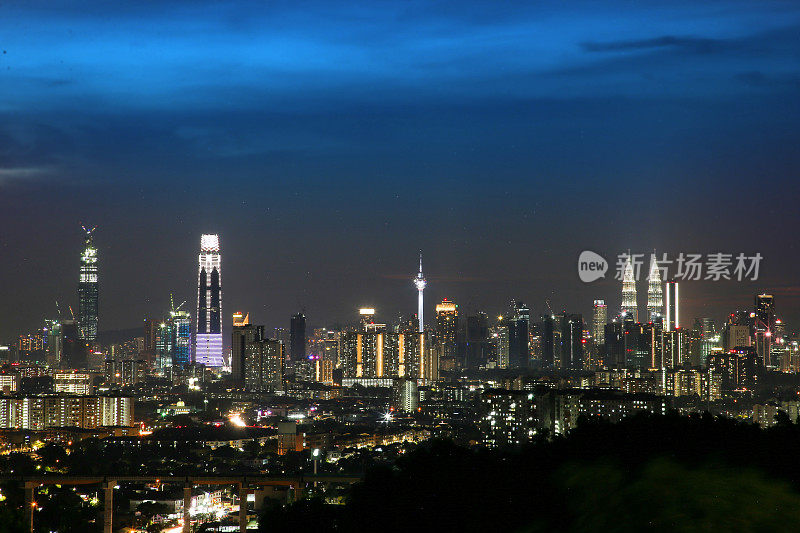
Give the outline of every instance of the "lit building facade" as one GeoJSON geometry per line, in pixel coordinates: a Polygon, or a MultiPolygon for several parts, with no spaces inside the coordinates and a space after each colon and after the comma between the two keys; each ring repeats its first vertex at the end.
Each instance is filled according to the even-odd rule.
{"type": "Polygon", "coordinates": [[[194,363],[217,368],[224,367],[221,312],[222,287],[221,282],[221,259],[219,239],[218,235],[204,234],[201,238],[201,251],[199,255],[197,322],[194,363]]]}
{"type": "Polygon", "coordinates": [[[271,339],[262,339],[244,344],[244,373],[245,387],[252,391],[265,391],[272,392],[284,390],[285,357],[283,344],[279,341],[271,339]]]}
{"type": "Polygon", "coordinates": [[[623,277],[622,296],[621,315],[624,320],[629,321],[638,322],[638,311],[635,281],[634,270],[630,254],[624,266],[623,277]]]}
{"type": "Polygon", "coordinates": [[[445,298],[441,303],[436,306],[436,346],[440,359],[445,360],[454,360],[457,352],[458,311],[457,306],[455,303],[445,298]]]}
{"type": "Polygon", "coordinates": [[[679,294],[679,286],[678,282],[670,281],[665,284],[665,307],[664,328],[666,331],[670,331],[680,327],[680,320],[679,305],[680,301],[679,294]]]}
{"type": "Polygon", "coordinates": [[[660,269],[659,269],[655,253],[651,254],[651,262],[648,280],[648,302],[647,306],[649,322],[655,322],[663,320],[664,311],[662,279],[660,269]]]}
{"type": "Polygon", "coordinates": [[[357,331],[341,332],[341,343],[340,360],[344,378],[384,378],[388,379],[405,378],[427,381],[434,381],[438,379],[438,353],[430,347],[429,336],[427,332],[420,333],[414,329],[401,329],[392,332],[382,324],[365,324],[357,331]]]}
{"type": "Polygon", "coordinates": [[[515,391],[500,389],[489,389],[482,393],[480,400],[480,418],[478,422],[482,444],[489,448],[501,448],[518,446],[528,441],[536,434],[538,425],[537,412],[537,405],[534,399],[534,394],[528,391],[515,391]]]}
{"type": "Polygon", "coordinates": [[[57,393],[66,393],[80,395],[88,395],[92,393],[91,374],[75,372],[69,373],[56,373],[54,377],[54,391],[57,393]]]}
{"type": "Polygon", "coordinates": [[[393,386],[393,405],[398,412],[412,413],[417,411],[419,402],[419,392],[417,382],[412,379],[401,378],[396,380],[393,386]]]}
{"type": "Polygon", "coordinates": [[[93,236],[96,226],[88,230],[83,226],[85,234],[85,244],[81,255],[78,291],[78,319],[80,338],[90,343],[96,340],[98,329],[98,303],[99,299],[97,250],[93,242],[93,236]]]}
{"type": "Polygon", "coordinates": [[[76,396],[61,395],[13,397],[0,397],[0,429],[22,429],[39,430],[49,428],[62,428],[71,427],[91,429],[103,426],[134,426],[134,398],[122,396],[76,396]]]}

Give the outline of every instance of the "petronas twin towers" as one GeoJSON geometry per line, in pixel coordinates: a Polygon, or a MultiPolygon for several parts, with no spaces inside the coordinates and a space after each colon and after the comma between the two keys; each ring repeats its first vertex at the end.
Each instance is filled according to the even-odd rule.
{"type": "MultiPolygon", "coordinates": [[[[664,304],[663,299],[663,291],[661,271],[658,265],[655,252],[651,256],[648,280],[648,298],[647,305],[648,321],[653,322],[663,317],[664,304]]],[[[631,319],[635,322],[639,322],[635,274],[630,252],[623,270],[621,317],[631,319]]]]}

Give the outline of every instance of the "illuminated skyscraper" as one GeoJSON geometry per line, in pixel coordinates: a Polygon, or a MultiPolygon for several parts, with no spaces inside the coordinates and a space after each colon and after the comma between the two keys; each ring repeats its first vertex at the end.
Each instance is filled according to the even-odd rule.
{"type": "Polygon", "coordinates": [[[623,277],[622,300],[621,312],[623,319],[632,320],[638,323],[638,313],[636,295],[636,291],[634,271],[630,253],[624,268],[623,277]]]}
{"type": "Polygon", "coordinates": [[[583,320],[582,315],[565,313],[561,319],[561,362],[562,368],[577,369],[583,368],[583,360],[584,356],[582,335],[583,331],[583,320]]]}
{"type": "Polygon", "coordinates": [[[93,234],[97,227],[87,229],[82,225],[85,235],[85,246],[81,256],[80,276],[78,290],[79,303],[78,318],[80,337],[90,343],[94,342],[97,336],[98,328],[98,277],[97,250],[93,243],[93,234]]]}
{"type": "Polygon", "coordinates": [[[221,310],[221,261],[219,239],[218,235],[212,234],[204,234],[201,238],[201,250],[199,254],[197,332],[195,339],[195,362],[211,367],[220,367],[224,366],[223,353],[221,310]]]}
{"type": "Polygon", "coordinates": [[[773,341],[772,337],[775,331],[776,319],[774,301],[773,295],[767,294],[760,294],[755,297],[754,313],[751,315],[753,318],[753,331],[755,336],[756,350],[758,355],[767,367],[775,367],[775,362],[772,358],[772,347],[773,341]]]}
{"type": "Polygon", "coordinates": [[[663,300],[663,292],[661,275],[656,258],[655,253],[651,254],[651,261],[650,270],[648,278],[648,302],[647,306],[648,312],[648,322],[654,322],[663,318],[664,307],[663,300]]]}
{"type": "Polygon", "coordinates": [[[517,302],[512,300],[510,312],[511,314],[511,320],[509,324],[509,366],[512,368],[524,368],[528,367],[530,354],[529,344],[530,338],[530,309],[522,302],[517,302]]]}
{"type": "Polygon", "coordinates": [[[172,366],[180,365],[185,366],[191,363],[191,318],[189,313],[180,309],[171,311],[170,316],[170,321],[173,332],[172,337],[173,346],[171,351],[172,359],[172,366]]]}
{"type": "Polygon", "coordinates": [[[423,312],[424,308],[423,303],[423,292],[426,286],[426,280],[423,274],[422,267],[422,255],[420,251],[419,266],[419,271],[417,275],[413,280],[414,283],[418,291],[418,316],[419,332],[424,332],[424,327],[423,312]]]}
{"type": "Polygon", "coordinates": [[[457,334],[458,316],[457,305],[453,302],[446,299],[436,306],[436,344],[440,358],[454,358],[456,354],[457,342],[457,334]]]}
{"type": "Polygon", "coordinates": [[[672,281],[666,283],[665,304],[665,314],[664,327],[665,331],[670,331],[680,327],[679,316],[679,286],[677,282],[672,281]]]}
{"type": "Polygon", "coordinates": [[[233,314],[233,318],[231,360],[231,370],[233,379],[238,380],[244,380],[246,375],[246,346],[251,343],[265,339],[263,326],[250,325],[249,318],[249,313],[237,312],[233,314]]]}
{"type": "Polygon", "coordinates": [[[604,300],[594,300],[593,309],[592,334],[593,342],[596,347],[602,346],[605,342],[605,326],[607,322],[607,307],[604,300]]]}

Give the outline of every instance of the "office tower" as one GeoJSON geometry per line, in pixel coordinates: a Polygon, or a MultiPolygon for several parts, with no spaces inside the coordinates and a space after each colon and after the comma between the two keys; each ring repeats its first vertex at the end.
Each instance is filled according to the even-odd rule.
{"type": "Polygon", "coordinates": [[[511,301],[511,311],[509,327],[509,368],[527,368],[529,364],[530,354],[529,342],[530,328],[530,309],[522,302],[511,301]]]}
{"type": "Polygon", "coordinates": [[[441,359],[451,359],[455,358],[457,346],[457,337],[458,315],[457,305],[446,298],[436,306],[436,347],[441,359]]]}
{"type": "Polygon", "coordinates": [[[664,310],[663,297],[663,292],[661,274],[656,258],[655,253],[651,254],[651,262],[648,280],[648,302],[647,306],[648,312],[648,322],[655,322],[663,319],[664,310]]]}
{"type": "Polygon", "coordinates": [[[479,311],[477,314],[466,318],[466,325],[465,368],[475,368],[486,365],[489,356],[490,350],[488,318],[487,314],[479,311]]]}
{"type": "Polygon", "coordinates": [[[299,313],[292,316],[290,324],[290,357],[292,361],[299,361],[305,359],[306,355],[306,318],[303,313],[299,313]]]}
{"type": "Polygon", "coordinates": [[[654,354],[656,350],[653,344],[656,338],[653,324],[636,323],[627,320],[623,324],[623,332],[625,360],[625,368],[646,369],[652,367],[654,354]]]}
{"type": "Polygon", "coordinates": [[[172,339],[173,345],[171,351],[173,366],[185,366],[191,364],[191,347],[192,323],[190,315],[187,311],[179,310],[173,310],[170,314],[170,322],[172,330],[172,339]]]}
{"type": "Polygon", "coordinates": [[[490,337],[494,346],[494,351],[496,359],[496,363],[499,368],[508,368],[509,362],[509,329],[507,321],[500,315],[496,326],[490,329],[490,337]]]}
{"type": "Polygon", "coordinates": [[[253,391],[266,391],[273,392],[283,390],[285,357],[282,342],[271,339],[262,339],[247,343],[244,347],[244,376],[246,389],[253,391]]]}
{"type": "Polygon", "coordinates": [[[717,334],[716,324],[714,319],[709,317],[704,317],[699,319],[700,323],[700,330],[703,335],[707,337],[711,337],[717,334]]]}
{"type": "Polygon", "coordinates": [[[773,336],[775,332],[776,319],[773,295],[762,294],[755,296],[753,319],[753,329],[756,351],[766,367],[773,368],[777,367],[776,362],[772,358],[772,354],[773,336]]]}
{"type": "Polygon", "coordinates": [[[58,366],[62,358],[62,342],[61,323],[57,320],[46,320],[45,330],[47,337],[45,360],[47,366],[54,368],[58,366]]]}
{"type": "Polygon", "coordinates": [[[93,234],[97,227],[87,229],[82,226],[85,233],[85,245],[81,257],[78,291],[79,304],[78,321],[80,337],[90,343],[95,342],[98,332],[98,301],[99,297],[98,280],[97,250],[93,242],[93,234]]]}
{"type": "Polygon", "coordinates": [[[636,296],[636,290],[634,272],[631,256],[629,254],[627,261],[624,267],[623,278],[622,296],[621,315],[624,320],[629,321],[638,322],[638,312],[636,296]]]}
{"type": "Polygon", "coordinates": [[[604,366],[611,368],[624,368],[626,360],[624,327],[622,322],[615,321],[607,324],[606,323],[604,335],[605,341],[603,351],[604,366]]]}
{"type": "Polygon", "coordinates": [[[158,368],[163,369],[173,365],[172,357],[173,339],[173,329],[169,321],[164,321],[160,323],[156,333],[156,348],[155,352],[156,356],[156,361],[158,368]]]}
{"type": "Polygon", "coordinates": [[[257,326],[249,323],[249,314],[238,312],[233,315],[231,363],[232,378],[237,381],[244,380],[247,374],[247,364],[246,353],[248,345],[265,339],[264,330],[264,326],[257,326]]]}
{"type": "Polygon", "coordinates": [[[605,340],[605,326],[607,322],[607,307],[604,300],[594,300],[593,309],[592,336],[595,346],[600,346],[604,344],[605,340]]]}
{"type": "Polygon", "coordinates": [[[233,313],[231,353],[231,377],[235,380],[243,380],[244,376],[243,370],[244,366],[245,342],[246,344],[244,330],[249,324],[249,314],[238,311],[233,313]]]}
{"type": "Polygon", "coordinates": [[[221,260],[219,238],[216,234],[203,234],[201,238],[201,250],[199,255],[197,325],[195,343],[195,355],[194,362],[210,367],[224,367],[221,313],[221,260]]]}
{"type": "Polygon", "coordinates": [[[681,328],[663,332],[662,355],[661,368],[665,368],[670,369],[680,367],[690,360],[689,353],[687,349],[689,344],[687,337],[687,331],[681,328]]]}
{"type": "Polygon", "coordinates": [[[422,255],[420,251],[419,270],[417,275],[413,280],[414,284],[418,291],[418,316],[419,332],[424,332],[424,316],[423,293],[426,286],[426,280],[423,274],[422,267],[422,255]]]}
{"type": "Polygon", "coordinates": [[[776,320],[774,301],[773,295],[765,294],[755,295],[754,311],[755,309],[755,327],[757,331],[760,330],[774,332],[775,328],[776,320]]]}
{"type": "Polygon", "coordinates": [[[723,346],[724,350],[729,350],[740,347],[748,347],[752,345],[752,340],[749,327],[745,325],[729,324],[726,327],[723,346]]]}
{"type": "Polygon", "coordinates": [[[143,358],[149,361],[155,361],[156,345],[156,338],[158,329],[160,325],[160,321],[150,318],[145,318],[143,327],[144,331],[144,343],[142,352],[143,358]]]}
{"type": "Polygon", "coordinates": [[[565,313],[562,317],[560,325],[561,329],[561,360],[563,368],[576,369],[582,369],[584,353],[583,350],[583,322],[582,315],[565,313]]]}
{"type": "Polygon", "coordinates": [[[671,281],[666,283],[665,308],[664,327],[665,331],[670,331],[680,327],[679,314],[679,286],[677,282],[671,281]]]}
{"type": "Polygon", "coordinates": [[[86,369],[88,360],[88,347],[86,341],[80,337],[80,330],[77,321],[73,320],[62,321],[61,330],[62,339],[61,340],[62,351],[61,368],[86,369]]]}
{"type": "Polygon", "coordinates": [[[560,317],[553,315],[543,315],[542,322],[541,334],[542,332],[541,347],[542,355],[541,362],[542,366],[549,368],[557,367],[560,360],[560,339],[561,335],[560,326],[560,317]]]}

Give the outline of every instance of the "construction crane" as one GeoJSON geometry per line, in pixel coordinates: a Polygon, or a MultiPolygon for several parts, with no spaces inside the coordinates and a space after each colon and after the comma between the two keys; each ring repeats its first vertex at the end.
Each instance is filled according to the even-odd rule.
{"type": "Polygon", "coordinates": [[[179,311],[182,306],[186,304],[185,300],[179,304],[176,309],[174,302],[173,295],[171,292],[170,297],[170,301],[171,313],[174,314],[178,311],[179,311]]]}

